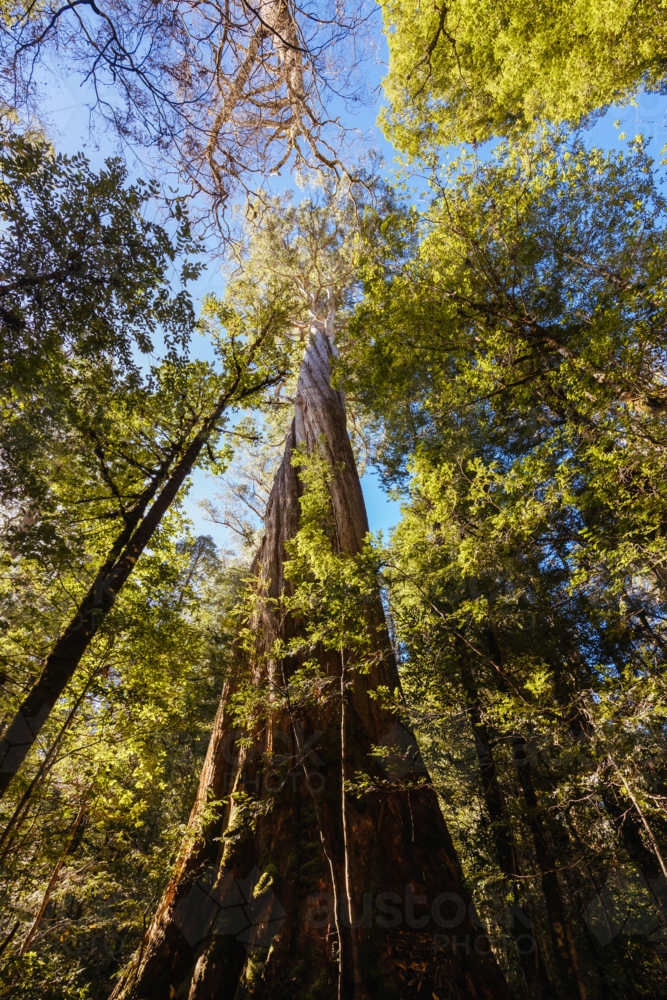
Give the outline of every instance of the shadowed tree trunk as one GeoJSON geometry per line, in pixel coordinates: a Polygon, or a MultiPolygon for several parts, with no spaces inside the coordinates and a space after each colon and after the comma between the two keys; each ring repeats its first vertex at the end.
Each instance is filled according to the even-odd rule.
{"type": "MultiPolygon", "coordinates": [[[[471,921],[472,907],[437,799],[408,728],[369,694],[380,685],[397,689],[398,677],[379,594],[365,611],[377,657],[368,674],[355,671],[344,653],[318,652],[326,696],[275,711],[241,743],[229,709],[235,681],[225,684],[185,842],[174,875],[142,944],[114,991],[113,998],[174,998],[192,1000],[259,998],[445,998],[501,1000],[510,996],[483,931],[471,921]],[[411,758],[397,781],[371,750],[380,744],[411,758]],[[348,782],[360,771],[369,777],[371,790],[357,797],[343,790],[342,770],[348,782]]],[[[248,625],[255,635],[256,653],[246,665],[256,685],[280,690],[299,665],[295,656],[278,662],[266,655],[277,635],[286,640],[303,632],[303,624],[280,608],[280,596],[293,590],[284,573],[285,545],[298,532],[303,485],[290,459],[297,445],[325,458],[333,473],[329,486],[339,549],[352,555],[360,552],[368,526],[361,488],[347,432],[343,395],[330,387],[333,330],[314,322],[299,378],[294,419],[267,509],[265,534],[253,567],[262,598],[248,625]]]]}
{"type": "MultiPolygon", "coordinates": [[[[505,799],[499,780],[492,745],[492,739],[483,717],[483,710],[474,673],[469,662],[466,648],[460,636],[456,636],[461,672],[468,698],[468,711],[473,733],[484,800],[491,823],[491,834],[495,847],[499,867],[512,889],[514,899],[509,911],[508,931],[512,939],[528,996],[533,1000],[549,1000],[554,996],[533,921],[527,909],[518,902],[517,882],[523,875],[505,799]]],[[[502,654],[492,629],[488,629],[485,636],[496,665],[502,665],[502,654]]]]}
{"type": "Polygon", "coordinates": [[[611,784],[606,784],[603,796],[603,804],[620,839],[630,859],[637,867],[643,876],[656,905],[663,918],[667,923],[667,882],[664,878],[659,861],[655,853],[644,841],[645,834],[641,820],[629,801],[611,784]]]}
{"type": "Polygon", "coordinates": [[[547,830],[540,816],[539,806],[525,749],[526,742],[523,736],[517,734],[513,739],[513,756],[519,782],[526,804],[526,817],[532,834],[536,859],[540,872],[542,892],[544,896],[563,995],[580,1000],[587,1000],[588,993],[580,970],[580,965],[568,915],[565,910],[565,903],[558,873],[558,860],[547,830]]]}
{"type": "Polygon", "coordinates": [[[518,901],[516,895],[516,881],[522,874],[519,866],[514,841],[503,794],[499,783],[489,734],[483,721],[480,701],[475,700],[469,710],[472,724],[484,798],[492,825],[491,829],[500,869],[512,887],[514,894],[514,900],[510,910],[509,932],[513,940],[528,995],[532,1000],[549,1000],[553,995],[531,917],[525,908],[518,901]]]}

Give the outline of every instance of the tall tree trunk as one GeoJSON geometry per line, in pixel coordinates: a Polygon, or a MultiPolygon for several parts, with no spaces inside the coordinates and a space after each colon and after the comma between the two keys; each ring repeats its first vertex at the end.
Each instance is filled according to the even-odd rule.
{"type": "MultiPolygon", "coordinates": [[[[212,411],[202,419],[200,428],[168,476],[169,462],[159,477],[146,489],[141,503],[135,510],[132,520],[119,535],[89,590],[80,603],[74,617],[45,660],[44,667],[7,728],[0,743],[0,798],[4,795],[59,698],[72,677],[92,641],[100,621],[109,611],[175,498],[226,409],[234,402],[238,402],[278,381],[284,372],[244,389],[240,388],[245,369],[237,363],[236,374],[212,411]],[[164,481],[162,488],[146,513],[146,507],[164,481]]],[[[248,352],[249,363],[264,336],[260,336],[248,352]]],[[[170,462],[178,456],[170,455],[170,462]]]]}
{"type": "Polygon", "coordinates": [[[537,863],[540,870],[541,884],[546,904],[559,973],[564,995],[579,1000],[587,1000],[587,991],[580,972],[578,957],[565,907],[558,872],[557,858],[549,835],[539,814],[539,807],[525,750],[525,739],[518,735],[513,741],[513,755],[519,781],[527,807],[527,819],[533,838],[537,863]]]}
{"type": "MultiPolygon", "coordinates": [[[[517,881],[521,874],[504,796],[499,783],[489,735],[482,719],[481,703],[476,699],[470,710],[484,799],[492,826],[492,836],[496,849],[500,869],[516,894],[517,881]]],[[[549,1000],[553,995],[533,922],[527,910],[517,901],[515,894],[509,930],[513,939],[529,997],[533,1000],[549,1000]]]]}
{"type": "MultiPolygon", "coordinates": [[[[399,682],[379,594],[366,610],[376,657],[368,674],[351,669],[346,652],[316,651],[329,697],[276,709],[239,745],[229,705],[235,681],[225,684],[189,827],[176,870],[138,953],[113,992],[113,1000],[147,998],[206,1000],[251,996],[261,998],[377,998],[390,996],[506,1000],[508,988],[491,955],[488,939],[475,928],[455,851],[412,734],[370,694],[381,685],[395,690],[399,682]],[[411,751],[412,763],[401,781],[389,780],[372,748],[389,744],[411,751]],[[348,783],[360,772],[370,778],[371,792],[353,796],[343,784],[343,765],[348,783]]],[[[275,637],[285,640],[303,634],[303,625],[280,606],[282,594],[294,592],[284,573],[285,544],[298,533],[303,485],[291,460],[297,445],[325,458],[331,471],[330,491],[340,551],[359,554],[368,526],[361,488],[347,432],[344,399],[330,384],[333,343],[322,324],[314,325],[300,373],[293,424],[267,508],[264,537],[253,567],[262,598],[251,620],[243,624],[255,634],[256,652],[247,665],[254,683],[276,692],[300,664],[295,656],[277,662],[268,655],[275,637]]]]}
{"type": "MultiPolygon", "coordinates": [[[[514,895],[508,930],[513,940],[528,996],[533,1000],[550,1000],[553,994],[535,926],[530,914],[516,899],[519,878],[523,874],[520,869],[517,850],[505,799],[498,777],[490,735],[483,717],[483,710],[474,673],[470,663],[466,646],[458,634],[457,643],[461,673],[468,700],[468,708],[480,771],[480,776],[485,805],[491,822],[491,831],[500,870],[507,879],[514,895]]],[[[502,653],[492,629],[488,628],[485,636],[495,663],[500,667],[503,661],[502,653]]]]}

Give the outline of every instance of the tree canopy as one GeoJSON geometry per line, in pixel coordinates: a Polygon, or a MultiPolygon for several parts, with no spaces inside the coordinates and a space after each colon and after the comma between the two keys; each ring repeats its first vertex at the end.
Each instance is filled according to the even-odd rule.
{"type": "Polygon", "coordinates": [[[219,996],[306,1000],[480,1000],[663,1000],[667,926],[667,463],[667,207],[660,153],[642,134],[613,151],[591,141],[589,125],[645,90],[664,96],[667,52],[661,4],[383,3],[389,58],[382,126],[402,158],[399,179],[375,156],[354,161],[343,98],[362,98],[354,55],[368,47],[367,10],[338,4],[105,2],[1,6],[0,281],[0,682],[3,722],[0,750],[0,999],[212,1000],[219,996]],[[83,155],[63,156],[49,141],[43,82],[64,59],[87,82],[96,125],[180,178],[177,191],[135,179],[118,156],[95,170],[83,155]],[[388,537],[369,532],[359,473],[370,466],[402,508],[388,537]],[[223,241],[225,292],[193,303],[190,289],[223,241]],[[196,473],[201,504],[217,537],[195,533],[185,502],[196,473]],[[288,169],[302,192],[282,190],[288,169]]]}
{"type": "Polygon", "coordinates": [[[391,61],[385,85],[390,108],[382,114],[386,130],[399,149],[416,156],[422,144],[481,143],[493,136],[505,136],[526,130],[535,120],[578,124],[580,120],[601,114],[610,104],[624,104],[642,90],[664,90],[666,44],[663,5],[646,2],[511,3],[469,0],[423,6],[418,3],[389,0],[382,5],[391,61]]]}

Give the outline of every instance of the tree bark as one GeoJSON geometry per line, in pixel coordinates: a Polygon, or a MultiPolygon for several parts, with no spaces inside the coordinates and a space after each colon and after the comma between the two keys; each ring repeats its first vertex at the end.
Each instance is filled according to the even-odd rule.
{"type": "MultiPolygon", "coordinates": [[[[141,947],[112,994],[114,1000],[258,998],[336,998],[425,997],[496,1000],[509,998],[508,988],[490,953],[489,941],[470,920],[471,902],[435,793],[409,730],[371,694],[381,685],[396,690],[399,682],[379,593],[366,610],[376,657],[368,674],[354,670],[346,653],[316,651],[328,697],[274,710],[250,735],[253,745],[237,745],[230,702],[235,683],[230,675],[223,692],[187,834],[174,874],[141,947]],[[413,761],[396,781],[371,751],[382,744],[408,750],[413,761]],[[342,752],[348,782],[360,772],[370,777],[370,791],[358,796],[343,791],[342,752]],[[343,672],[347,673],[344,728],[341,721],[343,672]]],[[[360,553],[369,524],[346,426],[344,398],[330,384],[333,339],[319,322],[313,326],[300,374],[293,422],[267,508],[264,537],[252,568],[262,597],[252,619],[241,624],[253,631],[256,653],[246,665],[254,683],[276,691],[299,665],[295,656],[278,661],[267,656],[274,639],[303,635],[303,624],[281,608],[281,597],[294,591],[285,576],[286,544],[298,533],[303,485],[291,460],[297,445],[325,458],[331,471],[330,493],[340,552],[360,553]]]]}

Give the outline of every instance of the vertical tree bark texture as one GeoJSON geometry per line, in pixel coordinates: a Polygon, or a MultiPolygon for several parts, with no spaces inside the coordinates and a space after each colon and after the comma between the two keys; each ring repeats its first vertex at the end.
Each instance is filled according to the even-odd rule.
{"type": "MultiPolygon", "coordinates": [[[[139,950],[112,994],[114,1000],[216,1000],[256,998],[370,998],[504,1000],[510,996],[483,930],[473,922],[471,900],[463,885],[456,853],[411,733],[370,694],[380,685],[397,688],[398,678],[379,595],[366,610],[378,663],[366,674],[351,670],[346,705],[346,779],[360,772],[370,777],[372,790],[357,797],[346,793],[347,856],[344,848],[341,767],[341,656],[317,652],[325,679],[320,700],[312,698],[289,711],[276,709],[251,735],[251,746],[239,743],[229,709],[234,682],[230,679],[223,693],[186,839],[174,875],[139,950]],[[397,781],[371,750],[381,744],[411,757],[397,781]],[[348,913],[346,890],[346,861],[351,897],[348,913]]],[[[353,555],[360,552],[368,526],[361,488],[347,432],[343,395],[330,387],[332,340],[322,324],[315,324],[301,369],[293,423],[267,509],[265,535],[254,563],[255,576],[262,581],[262,601],[249,624],[256,637],[256,654],[247,666],[256,685],[281,686],[299,665],[295,658],[278,662],[266,656],[276,635],[288,640],[304,627],[280,608],[281,595],[292,590],[284,575],[285,544],[298,533],[302,484],[290,459],[297,444],[324,456],[332,468],[331,497],[340,549],[353,555]]]]}

